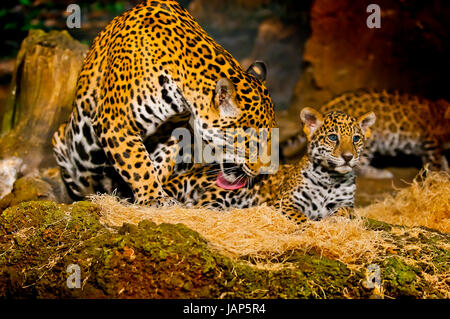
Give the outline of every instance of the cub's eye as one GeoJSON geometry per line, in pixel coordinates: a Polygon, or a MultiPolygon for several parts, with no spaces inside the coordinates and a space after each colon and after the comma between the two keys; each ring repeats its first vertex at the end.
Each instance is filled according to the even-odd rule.
{"type": "Polygon", "coordinates": [[[335,134],[331,134],[327,137],[332,141],[337,141],[338,140],[338,136],[335,134]]]}
{"type": "Polygon", "coordinates": [[[356,135],[354,136],[353,137],[353,142],[355,143],[359,141],[360,140],[360,136],[356,135]]]}

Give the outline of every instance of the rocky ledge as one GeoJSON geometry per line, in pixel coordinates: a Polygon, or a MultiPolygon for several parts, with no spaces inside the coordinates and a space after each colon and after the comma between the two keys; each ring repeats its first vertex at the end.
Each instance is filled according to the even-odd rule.
{"type": "Polygon", "coordinates": [[[181,224],[158,224],[145,220],[136,225],[125,224],[121,227],[113,227],[102,224],[100,208],[90,202],[83,201],[72,204],[60,204],[50,201],[27,201],[6,209],[0,214],[0,298],[360,298],[381,297],[448,298],[448,262],[450,255],[448,248],[450,236],[430,229],[395,226],[367,219],[367,227],[385,234],[394,245],[391,249],[381,250],[375,262],[379,267],[380,283],[366,270],[371,268],[361,262],[361,267],[351,267],[338,261],[319,256],[313,252],[291,251],[283,257],[289,266],[273,270],[257,268],[248,258],[231,259],[214,251],[205,239],[196,232],[181,224]],[[80,272],[79,288],[70,288],[78,285],[76,278],[78,268],[80,272]],[[417,260],[413,264],[404,260],[417,260]]]}

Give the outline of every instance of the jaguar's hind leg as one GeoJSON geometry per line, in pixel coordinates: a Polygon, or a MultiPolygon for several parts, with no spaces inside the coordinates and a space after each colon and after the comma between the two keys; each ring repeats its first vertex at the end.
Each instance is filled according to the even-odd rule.
{"type": "Polygon", "coordinates": [[[442,148],[440,144],[437,140],[433,139],[426,139],[422,144],[423,153],[422,160],[424,166],[433,171],[448,171],[449,169],[447,160],[443,152],[442,148]]]}

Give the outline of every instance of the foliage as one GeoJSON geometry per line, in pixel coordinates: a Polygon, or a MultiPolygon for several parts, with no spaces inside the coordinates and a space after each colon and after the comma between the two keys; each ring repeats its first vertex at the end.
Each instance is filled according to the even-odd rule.
{"type": "MultiPolygon", "coordinates": [[[[58,29],[65,29],[66,11],[67,5],[71,3],[70,1],[65,2],[49,0],[45,1],[19,0],[5,3],[0,11],[0,36],[2,39],[3,47],[1,52],[3,57],[11,57],[16,54],[20,46],[22,39],[25,38],[29,30],[34,29],[40,29],[47,31],[58,29]]],[[[116,16],[125,10],[130,4],[125,0],[109,1],[104,0],[93,2],[87,0],[75,1],[81,8],[83,14],[88,14],[94,12],[105,12],[106,14],[100,16],[106,20],[105,24],[111,16],[116,16]]],[[[88,42],[93,39],[79,39],[88,42]]]]}

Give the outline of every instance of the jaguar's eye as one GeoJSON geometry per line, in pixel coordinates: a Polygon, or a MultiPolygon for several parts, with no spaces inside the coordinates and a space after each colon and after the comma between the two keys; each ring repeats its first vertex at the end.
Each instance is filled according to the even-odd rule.
{"type": "Polygon", "coordinates": [[[354,136],[353,137],[353,142],[355,143],[359,141],[360,140],[360,136],[356,135],[354,136]]]}
{"type": "Polygon", "coordinates": [[[332,141],[337,141],[338,140],[338,136],[335,134],[331,134],[327,137],[332,141]]]}

